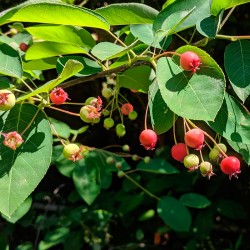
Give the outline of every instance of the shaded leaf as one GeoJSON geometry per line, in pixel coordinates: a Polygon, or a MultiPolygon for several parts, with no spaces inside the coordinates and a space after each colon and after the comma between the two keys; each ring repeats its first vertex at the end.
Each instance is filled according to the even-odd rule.
{"type": "Polygon", "coordinates": [[[237,152],[242,155],[245,161],[249,166],[250,164],[250,144],[247,144],[238,142],[234,142],[230,140],[227,140],[228,144],[237,152]]]}
{"type": "Polygon", "coordinates": [[[143,4],[137,3],[120,3],[118,4],[111,4],[105,7],[104,7],[94,10],[98,13],[105,17],[107,21],[108,21],[110,25],[122,25],[133,24],[148,23],[152,23],[158,13],[158,11],[149,6],[143,4]]]}
{"type": "Polygon", "coordinates": [[[246,40],[239,40],[237,41],[232,43],[227,46],[225,52],[224,59],[225,68],[230,81],[235,92],[240,99],[244,102],[248,97],[250,93],[250,59],[249,61],[250,55],[250,41],[246,40]]]}
{"type": "Polygon", "coordinates": [[[210,205],[211,203],[212,202],[205,197],[205,196],[195,193],[186,193],[181,196],[179,200],[182,204],[189,207],[198,208],[204,208],[210,205]]]}
{"type": "MultiPolygon", "coordinates": [[[[7,216],[11,216],[13,213],[19,206],[34,190],[44,176],[50,164],[52,152],[52,143],[51,130],[48,122],[43,112],[39,111],[37,115],[28,130],[23,135],[24,143],[18,149],[14,151],[2,145],[3,137],[1,137],[0,149],[1,153],[0,158],[0,163],[1,167],[0,172],[0,211],[7,216]]],[[[29,104],[21,104],[23,105],[16,104],[9,112],[0,112],[0,131],[5,133],[13,131],[22,132],[32,120],[38,109],[36,106],[29,104]]]]}
{"type": "Polygon", "coordinates": [[[209,126],[214,130],[225,138],[234,142],[238,142],[248,144],[250,144],[250,115],[241,103],[240,103],[233,97],[227,94],[226,94],[221,108],[216,117],[215,122],[208,122],[209,126]]]}
{"type": "Polygon", "coordinates": [[[192,218],[190,213],[185,206],[184,206],[176,199],[170,196],[165,196],[158,201],[157,210],[157,211],[159,215],[167,225],[176,231],[189,231],[189,230],[191,223],[192,218]]]}

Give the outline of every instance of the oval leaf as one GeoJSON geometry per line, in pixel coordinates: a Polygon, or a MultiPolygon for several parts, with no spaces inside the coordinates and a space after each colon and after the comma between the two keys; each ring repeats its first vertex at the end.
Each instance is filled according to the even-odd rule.
{"type": "Polygon", "coordinates": [[[193,51],[198,54],[201,60],[202,64],[199,70],[193,74],[183,71],[180,67],[175,64],[171,58],[160,58],[157,64],[157,76],[159,87],[162,97],[170,109],[179,116],[196,120],[214,120],[222,104],[224,96],[225,86],[225,81],[223,72],[214,60],[205,52],[195,47],[189,46],[184,46],[177,50],[177,53],[182,53],[186,51],[193,51]]]}
{"type": "Polygon", "coordinates": [[[25,62],[23,62],[23,66],[24,70],[46,70],[56,68],[56,66],[57,58],[55,57],[50,57],[52,58],[48,58],[33,60],[25,62]]]}
{"type": "Polygon", "coordinates": [[[249,166],[250,164],[250,144],[246,144],[237,142],[232,142],[234,141],[227,140],[228,144],[237,152],[242,155],[245,161],[249,166]]]}
{"type": "Polygon", "coordinates": [[[250,55],[250,41],[244,40],[239,40],[237,41],[232,43],[227,46],[225,52],[224,58],[225,68],[230,81],[235,92],[240,99],[244,102],[248,97],[250,93],[250,59],[249,61],[250,55]]]}
{"type": "Polygon", "coordinates": [[[39,23],[44,23],[59,24],[81,26],[98,28],[106,30],[109,30],[109,25],[103,17],[97,13],[88,9],[59,2],[50,2],[38,1],[34,2],[28,1],[24,4],[19,5],[14,8],[8,10],[3,13],[0,19],[0,23],[6,23],[12,21],[28,22],[39,23]]]}
{"type": "Polygon", "coordinates": [[[179,200],[182,204],[189,207],[198,208],[204,208],[210,205],[212,203],[204,196],[199,194],[193,193],[187,193],[182,195],[179,200]]]}
{"type": "Polygon", "coordinates": [[[82,28],[78,27],[69,26],[61,25],[36,25],[38,26],[34,26],[26,28],[27,31],[33,36],[37,38],[42,39],[46,41],[57,42],[59,43],[70,44],[83,47],[86,49],[91,49],[94,45],[95,47],[95,42],[93,38],[89,32],[82,28]]]}
{"type": "Polygon", "coordinates": [[[4,75],[13,76],[11,77],[21,78],[23,74],[22,66],[22,62],[20,56],[18,52],[8,45],[3,43],[4,44],[0,44],[0,73],[4,75]]]}
{"type": "Polygon", "coordinates": [[[222,107],[218,113],[214,122],[208,122],[209,126],[214,130],[225,138],[234,142],[238,142],[248,144],[250,144],[250,115],[243,105],[230,95],[226,94],[222,107]]]}
{"type": "MultiPolygon", "coordinates": [[[[52,152],[52,142],[51,129],[44,113],[40,110],[28,130],[23,134],[24,143],[18,149],[14,151],[2,144],[3,138],[1,137],[0,151],[1,149],[0,162],[1,167],[0,172],[0,211],[7,216],[11,216],[13,213],[20,205],[34,190],[45,174],[50,164],[52,152]]],[[[17,104],[14,108],[7,112],[0,112],[0,131],[5,133],[13,131],[22,132],[32,120],[38,109],[36,106],[29,104],[23,104],[21,105],[17,104]]]]}
{"type": "Polygon", "coordinates": [[[176,231],[189,231],[192,219],[190,213],[186,207],[181,204],[178,200],[174,198],[169,196],[165,196],[159,200],[157,208],[157,211],[159,215],[167,225],[176,231]]]}
{"type": "Polygon", "coordinates": [[[149,6],[143,4],[135,3],[121,3],[117,4],[113,4],[97,9],[96,12],[102,15],[108,21],[110,25],[122,25],[135,24],[148,23],[152,23],[153,21],[156,17],[158,13],[158,11],[149,6]]]}

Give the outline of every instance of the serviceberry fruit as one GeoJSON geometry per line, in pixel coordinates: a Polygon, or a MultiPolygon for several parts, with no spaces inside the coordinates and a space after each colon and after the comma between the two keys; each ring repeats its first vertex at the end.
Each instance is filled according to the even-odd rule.
{"type": "Polygon", "coordinates": [[[217,147],[217,145],[214,146],[214,148],[219,150],[218,146],[219,146],[221,150],[225,153],[227,152],[227,148],[225,144],[221,143],[219,143],[217,147]]]}
{"type": "Polygon", "coordinates": [[[23,42],[22,43],[21,42],[19,46],[20,50],[22,50],[24,52],[26,52],[29,47],[29,45],[23,42]]]}
{"type": "Polygon", "coordinates": [[[99,111],[98,110],[98,109],[91,105],[85,105],[87,106],[83,106],[80,110],[80,117],[84,122],[89,123],[99,123],[100,121],[100,117],[102,113],[99,111]]]}
{"type": "Polygon", "coordinates": [[[130,149],[129,145],[126,144],[122,146],[122,150],[126,152],[129,152],[130,150],[130,149]]]}
{"type": "Polygon", "coordinates": [[[128,114],[129,119],[131,120],[135,120],[137,118],[138,114],[137,112],[133,110],[133,111],[128,114]]]}
{"type": "Polygon", "coordinates": [[[89,97],[85,102],[86,105],[90,105],[96,108],[97,111],[100,111],[102,107],[102,100],[98,95],[97,99],[96,97],[89,97]]]}
{"type": "Polygon", "coordinates": [[[106,163],[109,164],[115,164],[116,162],[115,158],[111,156],[110,156],[106,158],[106,163]]]}
{"type": "Polygon", "coordinates": [[[174,159],[178,161],[183,162],[184,159],[187,154],[187,152],[186,145],[183,143],[178,143],[172,147],[171,150],[171,154],[174,159]]]}
{"type": "Polygon", "coordinates": [[[70,143],[65,146],[63,150],[63,154],[64,158],[68,159],[69,160],[76,161],[82,159],[83,155],[82,157],[82,147],[80,147],[76,144],[74,143],[70,143]]]}
{"type": "Polygon", "coordinates": [[[121,111],[123,115],[129,115],[129,113],[133,111],[133,105],[129,103],[126,103],[121,106],[121,111]]]}
{"type": "Polygon", "coordinates": [[[145,156],[143,160],[144,162],[144,163],[148,164],[151,160],[152,159],[148,156],[145,156]]]}
{"type": "Polygon", "coordinates": [[[147,150],[152,150],[154,149],[157,142],[157,135],[153,130],[149,129],[144,129],[146,130],[143,130],[140,134],[139,138],[140,142],[142,145],[147,150]]]}
{"type": "Polygon", "coordinates": [[[113,89],[108,87],[104,87],[102,90],[102,92],[101,92],[103,97],[106,97],[104,98],[109,99],[113,94],[113,89]]]}
{"type": "Polygon", "coordinates": [[[195,53],[190,51],[188,51],[181,54],[180,59],[180,64],[183,69],[187,71],[192,71],[192,73],[194,73],[198,70],[201,63],[200,60],[199,56],[195,53]]]}
{"type": "Polygon", "coordinates": [[[212,164],[210,162],[204,161],[200,164],[200,171],[202,175],[202,176],[206,177],[207,175],[208,179],[210,179],[211,176],[215,175],[213,171],[212,164]]]}
{"type": "Polygon", "coordinates": [[[233,156],[230,156],[225,158],[221,161],[220,166],[221,170],[224,174],[229,175],[229,179],[231,179],[233,177],[238,178],[237,174],[241,173],[240,167],[240,163],[239,159],[233,156]]]}
{"type": "Polygon", "coordinates": [[[189,155],[185,156],[184,161],[184,166],[190,170],[193,170],[198,168],[199,162],[199,157],[197,155],[193,154],[187,154],[189,155]]]}
{"type": "Polygon", "coordinates": [[[189,147],[194,148],[197,150],[199,150],[203,147],[204,139],[204,134],[202,130],[198,128],[197,128],[189,130],[187,133],[186,133],[184,138],[185,142],[189,147]]]}
{"type": "Polygon", "coordinates": [[[51,102],[57,105],[59,105],[65,102],[67,99],[70,100],[68,96],[67,92],[65,92],[62,88],[58,87],[54,89],[50,92],[50,98],[51,102]]]}
{"type": "Polygon", "coordinates": [[[7,111],[13,108],[15,104],[16,100],[15,95],[10,91],[5,89],[1,89],[3,90],[0,90],[0,111],[7,111]]]}
{"type": "Polygon", "coordinates": [[[116,133],[119,137],[123,137],[126,133],[126,129],[124,125],[120,123],[116,125],[116,133]]]}
{"type": "Polygon", "coordinates": [[[3,144],[7,147],[11,148],[12,150],[16,150],[17,148],[21,146],[24,141],[25,140],[23,140],[21,135],[15,131],[7,133],[1,133],[4,137],[4,139],[3,144]]]}
{"type": "Polygon", "coordinates": [[[114,126],[114,120],[111,118],[108,118],[104,119],[104,126],[107,130],[108,129],[114,126]]]}
{"type": "Polygon", "coordinates": [[[216,148],[215,148],[211,149],[211,151],[209,153],[209,158],[212,160],[217,160],[218,159],[220,155],[220,151],[216,148]]]}

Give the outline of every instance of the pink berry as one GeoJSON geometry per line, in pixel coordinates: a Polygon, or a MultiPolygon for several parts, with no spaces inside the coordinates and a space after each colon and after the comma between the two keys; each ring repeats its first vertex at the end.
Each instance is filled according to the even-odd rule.
{"type": "Polygon", "coordinates": [[[180,64],[183,69],[187,71],[192,71],[194,73],[198,70],[201,63],[200,60],[199,56],[196,53],[189,51],[186,52],[180,55],[180,64]]]}
{"type": "Polygon", "coordinates": [[[29,47],[29,45],[27,45],[27,44],[22,42],[22,44],[21,42],[19,46],[20,50],[23,50],[21,51],[26,52],[29,47]]]}
{"type": "Polygon", "coordinates": [[[67,92],[65,92],[62,88],[58,87],[58,88],[53,89],[50,94],[50,98],[51,102],[52,102],[57,105],[59,105],[63,103],[68,99],[70,100],[68,96],[67,92]]]}
{"type": "Polygon", "coordinates": [[[157,142],[157,135],[153,130],[149,129],[146,129],[142,131],[139,137],[140,142],[144,147],[147,150],[152,150],[154,149],[157,142]]]}
{"type": "Polygon", "coordinates": [[[198,128],[197,128],[189,130],[187,133],[186,133],[184,138],[185,142],[189,147],[194,148],[197,150],[199,150],[203,147],[204,139],[204,135],[203,131],[198,128]]]}
{"type": "Polygon", "coordinates": [[[178,161],[183,162],[184,159],[187,154],[186,145],[183,143],[179,143],[175,145],[174,145],[171,150],[171,154],[174,159],[178,161]]]}
{"type": "Polygon", "coordinates": [[[129,112],[130,114],[133,110],[133,105],[130,104],[130,103],[126,103],[121,106],[121,111],[123,115],[129,115],[129,112]]]}
{"type": "Polygon", "coordinates": [[[21,144],[25,141],[21,138],[23,137],[15,131],[7,133],[2,133],[2,134],[5,138],[3,142],[3,144],[7,147],[11,148],[12,150],[16,150],[17,148],[21,146],[21,144]]]}
{"type": "Polygon", "coordinates": [[[230,156],[225,158],[221,161],[220,166],[221,169],[224,174],[229,175],[229,179],[233,178],[231,177],[234,176],[236,178],[238,178],[237,174],[241,173],[240,166],[240,162],[237,157],[232,156],[230,156]]]}

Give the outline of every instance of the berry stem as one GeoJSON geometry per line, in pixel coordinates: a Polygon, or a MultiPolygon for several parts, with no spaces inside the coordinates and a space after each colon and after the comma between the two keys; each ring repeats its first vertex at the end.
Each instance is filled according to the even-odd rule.
{"type": "Polygon", "coordinates": [[[189,42],[184,38],[177,33],[175,33],[175,35],[185,42],[187,44],[189,44],[189,42]]]}
{"type": "Polygon", "coordinates": [[[80,114],[68,111],[58,108],[51,106],[49,106],[47,107],[61,112],[66,113],[70,115],[77,116],[78,116],[79,118],[80,114]]]}
{"type": "Polygon", "coordinates": [[[219,28],[220,31],[225,24],[234,10],[235,10],[236,6],[234,6],[234,7],[230,9],[230,10],[224,19],[221,23],[221,24],[219,28]]]}
{"type": "Polygon", "coordinates": [[[124,172],[123,175],[130,181],[143,191],[148,195],[153,198],[159,201],[160,199],[160,198],[149,191],[142,186],[132,178],[124,172]]]}
{"type": "Polygon", "coordinates": [[[159,54],[152,59],[154,60],[165,55],[172,55],[181,56],[181,54],[175,52],[167,51],[165,52],[164,52],[160,54],[159,54]]]}
{"type": "Polygon", "coordinates": [[[38,108],[38,109],[34,115],[29,123],[26,127],[20,134],[22,136],[30,127],[34,121],[36,117],[41,109],[42,108],[38,108]]]}
{"type": "Polygon", "coordinates": [[[196,126],[195,124],[188,119],[185,120],[193,127],[198,128],[202,131],[203,131],[204,135],[208,137],[214,144],[215,145],[216,145],[221,153],[224,157],[228,157],[226,153],[224,152],[213,138],[212,136],[211,136],[205,131],[196,126]]]}
{"type": "Polygon", "coordinates": [[[203,161],[204,163],[203,155],[202,154],[202,150],[199,150],[202,163],[203,161]]]}
{"type": "Polygon", "coordinates": [[[175,120],[175,115],[174,113],[173,120],[173,133],[175,146],[177,144],[176,133],[175,124],[176,118],[175,120]]]}

